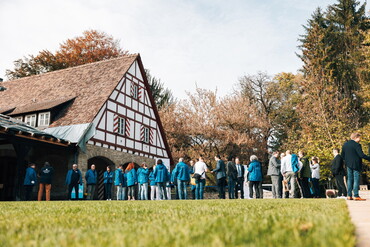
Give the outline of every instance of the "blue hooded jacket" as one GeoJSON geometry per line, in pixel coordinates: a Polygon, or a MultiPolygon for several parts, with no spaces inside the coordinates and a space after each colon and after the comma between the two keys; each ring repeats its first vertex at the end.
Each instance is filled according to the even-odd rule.
{"type": "Polygon", "coordinates": [[[156,186],[155,178],[154,175],[154,171],[152,171],[149,176],[150,184],[150,186],[156,186]]]}
{"type": "Polygon", "coordinates": [[[182,162],[179,162],[176,166],[173,172],[174,173],[174,177],[179,180],[184,181],[190,181],[190,175],[191,171],[186,163],[182,162]]]}
{"type": "Polygon", "coordinates": [[[26,169],[26,173],[24,181],[24,185],[36,185],[37,181],[37,175],[35,169],[31,168],[33,167],[29,167],[26,169]]]}
{"type": "MultiPolygon", "coordinates": [[[[71,183],[72,176],[73,170],[74,169],[71,169],[67,172],[66,181],[65,180],[66,185],[72,184],[71,183]]],[[[82,183],[82,175],[80,170],[79,169],[75,170],[79,173],[79,177],[80,177],[79,179],[81,185],[82,183]]]]}
{"type": "Polygon", "coordinates": [[[261,165],[259,161],[254,160],[254,161],[251,162],[248,168],[249,173],[248,177],[249,181],[262,181],[262,174],[261,165]]]}
{"type": "Polygon", "coordinates": [[[119,186],[121,184],[122,186],[123,181],[123,177],[122,170],[120,169],[116,169],[115,172],[114,184],[115,186],[119,186]]]}
{"type": "Polygon", "coordinates": [[[136,184],[137,182],[137,176],[136,171],[134,168],[132,169],[124,174],[126,176],[127,182],[127,186],[132,186],[136,184]]]}
{"type": "Polygon", "coordinates": [[[97,184],[97,174],[96,170],[89,169],[86,173],[85,176],[86,182],[88,185],[91,184],[97,184]]]}
{"type": "Polygon", "coordinates": [[[111,170],[110,172],[106,171],[104,173],[103,179],[104,177],[104,184],[112,184],[113,182],[113,178],[114,174],[111,170]]]}
{"type": "Polygon", "coordinates": [[[167,169],[163,164],[157,164],[157,165],[154,171],[155,182],[157,183],[161,182],[165,182],[169,181],[169,177],[167,169]]]}
{"type": "Polygon", "coordinates": [[[137,172],[137,179],[139,184],[141,184],[148,183],[149,179],[149,170],[144,168],[140,167],[137,172]]]}

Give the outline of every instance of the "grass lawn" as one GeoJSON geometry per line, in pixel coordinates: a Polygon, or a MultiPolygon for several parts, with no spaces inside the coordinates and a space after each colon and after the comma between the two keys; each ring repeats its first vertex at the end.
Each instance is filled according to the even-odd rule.
{"type": "Polygon", "coordinates": [[[141,246],[259,246],[263,247],[274,246],[307,246],[311,247],[326,246],[355,246],[355,240],[354,227],[350,220],[345,200],[293,200],[274,200],[264,199],[262,200],[215,200],[193,201],[88,201],[72,202],[68,201],[40,202],[0,202],[0,246],[141,246]]]}

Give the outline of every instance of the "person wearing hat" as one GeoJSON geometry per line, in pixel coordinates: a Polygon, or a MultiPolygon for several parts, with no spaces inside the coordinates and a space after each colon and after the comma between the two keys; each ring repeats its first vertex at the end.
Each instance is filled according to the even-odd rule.
{"type": "Polygon", "coordinates": [[[54,173],[54,168],[50,166],[49,162],[45,162],[43,167],[41,168],[40,175],[40,181],[38,195],[38,201],[41,201],[43,195],[44,189],[45,187],[46,201],[50,201],[50,198],[51,186],[54,173]]]}

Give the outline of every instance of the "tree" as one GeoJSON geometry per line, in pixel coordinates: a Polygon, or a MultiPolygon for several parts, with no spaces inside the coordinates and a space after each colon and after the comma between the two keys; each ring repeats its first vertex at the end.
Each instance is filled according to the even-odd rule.
{"type": "Polygon", "coordinates": [[[215,164],[213,158],[217,153],[225,158],[231,155],[238,156],[243,160],[248,162],[250,155],[255,154],[262,158],[265,152],[263,143],[264,141],[260,134],[257,130],[265,128],[266,122],[262,119],[258,117],[258,111],[249,100],[240,93],[229,95],[219,98],[216,96],[216,92],[208,90],[197,88],[196,92],[188,93],[188,99],[175,102],[168,107],[163,108],[160,112],[161,119],[165,130],[172,154],[175,159],[182,157],[194,159],[202,155],[212,168],[215,164]]]}
{"type": "Polygon", "coordinates": [[[174,102],[174,97],[170,89],[164,87],[164,85],[161,81],[161,80],[155,77],[150,74],[150,70],[147,69],[145,70],[146,74],[154,100],[159,110],[163,108],[168,106],[174,102]]]}
{"type": "Polygon", "coordinates": [[[114,39],[113,37],[105,33],[94,30],[88,30],[83,32],[83,35],[72,39],[68,39],[62,43],[57,51],[53,53],[48,50],[43,50],[36,56],[30,55],[21,59],[16,60],[14,63],[15,67],[14,70],[6,70],[6,74],[9,80],[10,80],[57,70],[84,64],[104,60],[121,56],[126,54],[129,52],[122,50],[119,46],[119,41],[114,39]]]}
{"type": "Polygon", "coordinates": [[[304,76],[299,85],[300,89],[301,99],[297,107],[301,130],[298,142],[293,143],[299,148],[304,148],[311,155],[319,156],[323,166],[322,173],[324,179],[330,175],[329,165],[332,158],[331,153],[333,148],[340,147],[354,129],[359,129],[368,121],[364,110],[362,97],[360,92],[366,58],[362,51],[362,45],[365,39],[364,33],[368,28],[364,5],[359,6],[358,2],[354,0],[338,0],[337,4],[329,5],[327,12],[322,12],[319,8],[315,11],[305,28],[305,34],[301,36],[301,58],[304,64],[302,69],[304,76]]]}

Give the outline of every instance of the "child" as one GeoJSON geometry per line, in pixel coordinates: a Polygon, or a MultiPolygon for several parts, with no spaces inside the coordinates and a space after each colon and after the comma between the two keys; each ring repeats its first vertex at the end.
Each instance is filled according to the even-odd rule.
{"type": "Polygon", "coordinates": [[[312,162],[310,165],[312,181],[313,189],[313,198],[320,198],[319,184],[320,174],[320,168],[319,161],[318,157],[314,157],[312,158],[312,162]]]}

